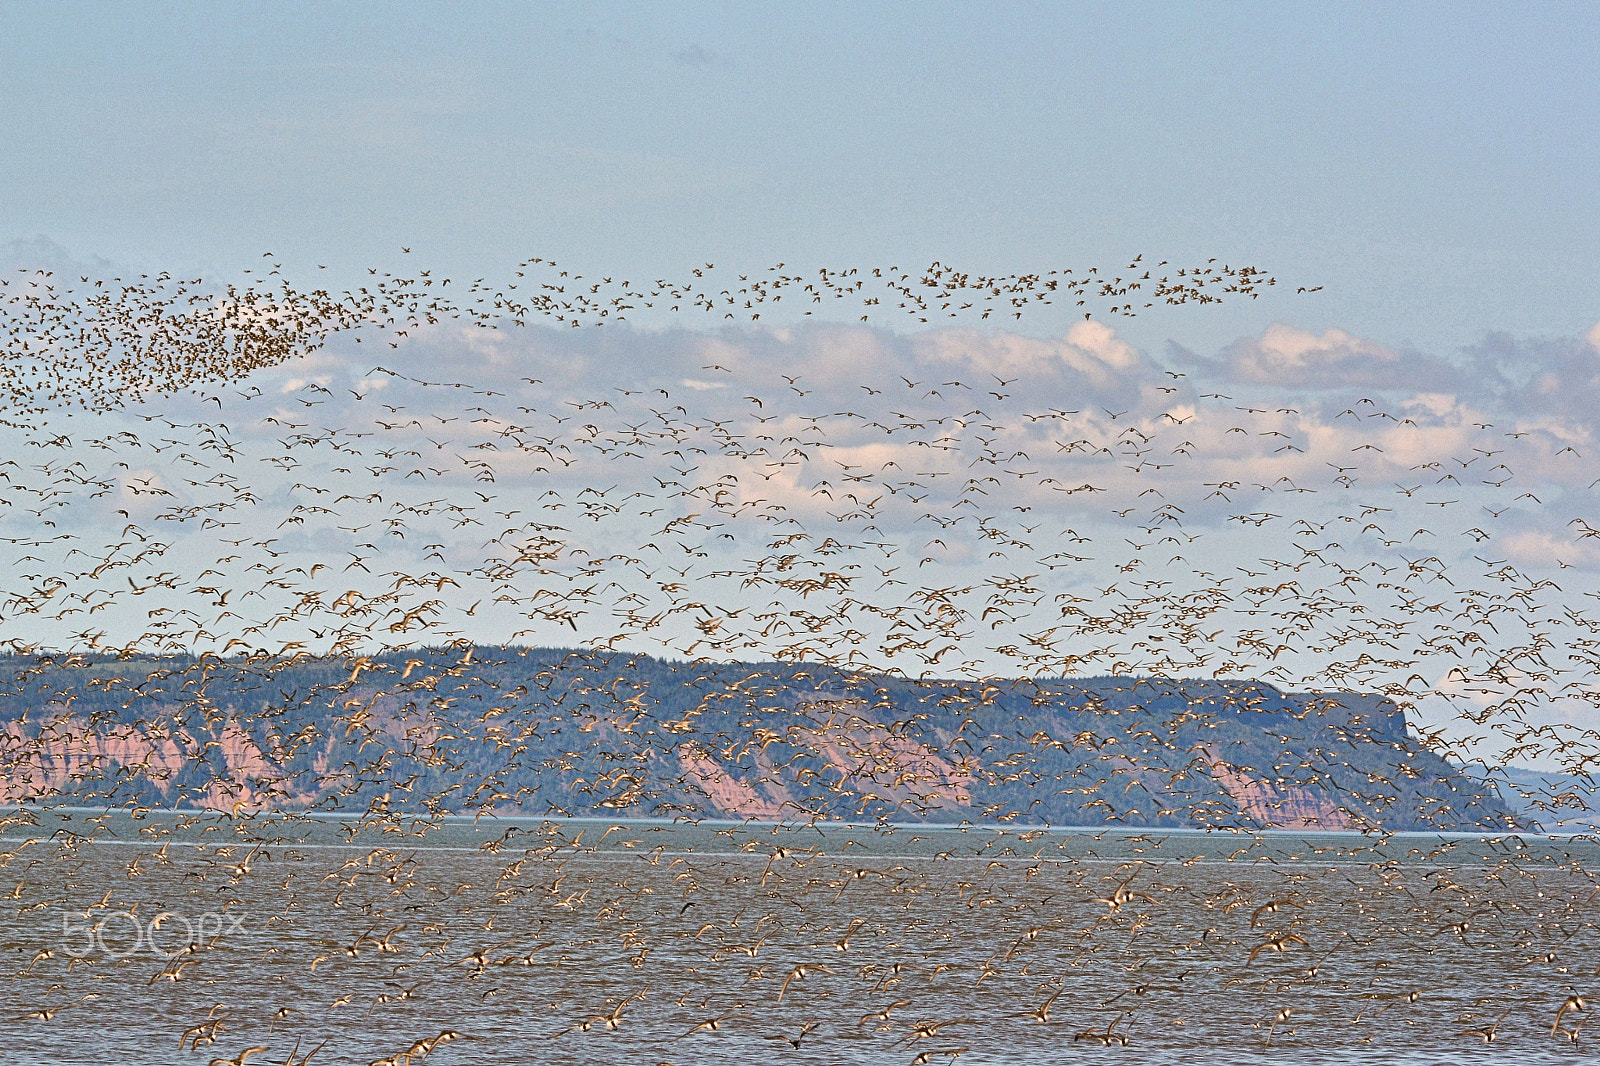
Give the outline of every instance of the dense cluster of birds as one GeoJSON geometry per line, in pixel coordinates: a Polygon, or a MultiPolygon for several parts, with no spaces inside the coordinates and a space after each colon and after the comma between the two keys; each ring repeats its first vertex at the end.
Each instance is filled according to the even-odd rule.
{"type": "Polygon", "coordinates": [[[709,313],[721,321],[760,322],[762,311],[785,301],[806,305],[799,315],[838,315],[841,300],[864,322],[1004,317],[1019,320],[1028,309],[1065,302],[1125,318],[1157,304],[1215,303],[1229,295],[1257,297],[1277,281],[1254,266],[1144,264],[1142,255],[1107,279],[1096,268],[1001,275],[971,274],[935,262],[919,274],[896,267],[790,273],[782,262],[762,272],[723,279],[709,263],[676,280],[658,279],[646,284],[576,273],[542,258],[527,259],[513,270],[517,280],[497,289],[480,277],[463,286],[427,270],[397,273],[369,268],[370,283],[339,293],[291,285],[270,254],[256,281],[219,287],[167,273],[122,277],[60,277],[53,271],[24,269],[0,281],[0,307],[6,326],[6,357],[0,368],[1,415],[21,421],[63,406],[101,412],[199,384],[237,379],[319,349],[332,336],[370,331],[393,349],[423,326],[456,319],[485,327],[551,322],[572,328],[626,322],[634,312],[709,313]]]}
{"type": "MultiPolygon", "coordinates": [[[[1486,928],[1501,947],[1589,937],[1580,905],[1540,901],[1521,850],[1467,864],[1485,882],[1414,885],[1374,856],[1368,882],[1212,886],[1148,876],[1153,859],[1119,854],[1107,869],[1020,850],[963,875],[845,859],[749,836],[735,855],[602,854],[554,837],[492,876],[468,862],[455,893],[409,881],[419,862],[389,843],[310,887],[285,857],[315,810],[337,813],[345,848],[364,834],[437,835],[453,812],[958,822],[1027,825],[1051,813],[1071,823],[1370,831],[1519,825],[1484,782],[1513,762],[1561,765],[1532,805],[1545,821],[1582,813],[1600,734],[1558,710],[1597,703],[1591,668],[1600,630],[1576,565],[1518,566],[1499,547],[1545,522],[1545,482],[1583,490],[1580,449],[1554,429],[1352,393],[1332,406],[1209,391],[1141,359],[1088,313],[1060,343],[983,330],[1055,302],[1125,316],[1155,305],[1258,296],[1277,282],[1254,267],[1145,265],[1141,256],[1121,270],[974,276],[944,266],[719,274],[640,284],[528,259],[502,287],[402,270],[341,294],[292,286],[274,263],[257,283],[217,289],[196,278],[68,279],[26,270],[0,282],[6,356],[0,367],[0,543],[15,550],[0,582],[0,639],[9,650],[0,743],[7,801],[123,803],[137,821],[172,803],[220,812],[190,859],[134,857],[126,879],[160,869],[181,895],[260,892],[261,869],[278,871],[279,926],[315,909],[334,949],[305,972],[391,963],[364,997],[369,1013],[416,1007],[415,967],[459,999],[489,976],[521,974],[572,1020],[550,1035],[553,1059],[651,1013],[679,1045],[748,1030],[798,1052],[846,1029],[848,1018],[806,1006],[820,986],[913,1062],[953,1059],[1025,1021],[1053,1034],[1069,974],[1128,975],[1076,1041],[1120,1046],[1185,1017],[1188,988],[1254,981],[1281,1006],[1247,1022],[1267,1044],[1287,1038],[1336,991],[1363,999],[1355,1017],[1400,1016],[1435,993],[1391,982],[1372,952],[1383,937],[1476,949],[1486,928]],[[1213,690],[1152,717],[1051,683],[1096,674],[1163,684],[1196,677],[1388,696],[1419,735],[1303,713],[1237,733],[1271,687],[1213,690]],[[660,1004],[651,955],[716,974],[727,996],[660,1004]],[[922,998],[993,984],[1032,1009],[975,1019],[922,998]],[[720,333],[570,330],[653,315],[700,316],[720,333]],[[693,697],[687,710],[622,674],[647,654],[693,697]],[[1196,914],[1250,907],[1250,927],[1163,925],[1180,898],[1196,914]],[[971,921],[995,927],[985,958],[933,961],[971,921]],[[489,925],[534,917],[550,937],[468,936],[475,899],[489,925]],[[1328,932],[1335,910],[1387,892],[1372,929],[1328,932]],[[665,921],[702,905],[724,915],[691,935],[665,921]],[[874,327],[882,322],[971,325],[901,338],[874,327]],[[526,645],[582,646],[555,666],[528,658],[526,645]],[[868,938],[885,949],[853,968],[842,960],[868,938]],[[564,971],[582,963],[599,978],[574,988],[564,971]],[[1365,985],[1330,958],[1372,964],[1365,985]]],[[[1549,1035],[1576,1042],[1588,1006],[1558,947],[1526,994],[1498,1017],[1461,1003],[1463,1032],[1489,1042],[1563,992],[1549,1035]]],[[[110,845],[65,827],[58,899],[103,877],[110,845]]],[[[194,987],[223,938],[150,976],[149,996],[194,987]]],[[[446,1019],[378,1061],[417,1062],[470,1033],[446,1019]]],[[[190,1052],[242,1024],[220,1001],[182,1033],[190,1052]]],[[[56,959],[70,977],[127,983],[126,966],[56,959]]],[[[1582,855],[1537,878],[1565,894],[1587,884],[1582,855]]],[[[1562,526],[1573,562],[1600,531],[1579,513],[1562,526]]],[[[79,1007],[45,996],[28,1019],[74,1018],[79,1007]]],[[[241,1064],[289,1049],[253,1043],[214,1063],[241,1064]]],[[[326,1046],[308,1029],[287,1061],[304,1063],[326,1046]]],[[[54,972],[42,945],[18,981],[54,972]]],[[[518,829],[470,854],[498,857],[518,829]]],[[[1448,849],[1421,862],[1454,871],[1448,849]]]]}

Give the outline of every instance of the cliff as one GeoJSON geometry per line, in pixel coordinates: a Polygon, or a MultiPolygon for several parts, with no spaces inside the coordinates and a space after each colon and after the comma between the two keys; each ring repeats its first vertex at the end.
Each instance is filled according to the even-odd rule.
{"type": "Polygon", "coordinates": [[[919,681],[791,663],[697,664],[556,649],[418,651],[350,660],[173,659],[5,661],[0,690],[0,803],[59,798],[90,804],[210,807],[234,811],[321,808],[400,818],[479,810],[804,820],[814,818],[1307,829],[1508,829],[1518,824],[1492,788],[1463,774],[1409,737],[1400,709],[1380,696],[1344,692],[1284,693],[1264,684],[1117,678],[1049,680],[919,681]]]}

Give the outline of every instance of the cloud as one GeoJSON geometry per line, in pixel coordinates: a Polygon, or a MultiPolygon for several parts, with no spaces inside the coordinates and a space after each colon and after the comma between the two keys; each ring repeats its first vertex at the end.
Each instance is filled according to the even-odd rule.
{"type": "Polygon", "coordinates": [[[1585,539],[1578,539],[1571,535],[1530,528],[1519,530],[1497,540],[1497,547],[1511,561],[1521,567],[1529,569],[1547,568],[1553,565],[1560,569],[1572,568],[1592,573],[1600,572],[1600,547],[1593,546],[1585,539]]]}
{"type": "Polygon", "coordinates": [[[1354,336],[1343,329],[1331,328],[1319,334],[1281,323],[1270,326],[1260,337],[1240,339],[1224,349],[1223,370],[1231,380],[1271,385],[1325,389],[1350,386],[1451,391],[1459,382],[1460,373],[1446,361],[1416,353],[1401,354],[1386,346],[1354,336]]]}
{"type": "Polygon", "coordinates": [[[29,239],[18,238],[0,245],[0,273],[13,274],[20,270],[31,271],[44,270],[63,275],[76,274],[93,278],[110,276],[115,270],[115,264],[99,256],[86,259],[76,256],[44,235],[39,235],[29,239]]]}
{"type": "Polygon", "coordinates": [[[1599,323],[1582,337],[1517,338],[1504,333],[1488,333],[1481,341],[1462,350],[1459,389],[1502,430],[1516,435],[1511,439],[1532,447],[1525,457],[1530,464],[1518,468],[1566,486],[1588,485],[1593,476],[1583,477],[1593,459],[1596,438],[1600,438],[1600,366],[1600,327],[1599,323]]]}
{"type": "Polygon", "coordinates": [[[1435,359],[1432,374],[1405,375],[1406,357],[1337,329],[1319,335],[1280,324],[1230,347],[1230,362],[1206,361],[1187,377],[1166,369],[1101,322],[1085,320],[1057,339],[943,328],[906,337],[879,328],[818,324],[782,329],[730,328],[711,335],[681,331],[520,329],[488,330],[444,324],[415,334],[399,350],[381,349],[385,372],[374,373],[368,352],[330,349],[253,379],[280,404],[260,433],[280,437],[283,424],[314,415],[350,427],[373,426],[382,438],[431,456],[448,437],[463,456],[498,448],[501,470],[601,478],[620,454],[666,478],[666,461],[641,443],[625,443],[643,430],[687,421],[716,437],[720,467],[793,508],[839,463],[947,469],[945,476],[1000,475],[992,501],[1109,513],[1143,494],[1209,515],[1248,492],[1316,491],[1335,476],[1334,488],[1458,487],[1548,498],[1547,486],[1580,487],[1590,439],[1585,406],[1540,390],[1539,380],[1564,365],[1549,359],[1508,392],[1507,377],[1492,365],[1475,383],[1451,369],[1462,391],[1431,388],[1449,367],[1435,359]],[[1321,378],[1309,399],[1252,403],[1238,389],[1240,373],[1264,385],[1321,378]],[[783,453],[810,438],[827,446],[788,467],[783,453]],[[491,430],[539,446],[531,453],[482,437],[491,430]],[[1370,383],[1341,393],[1327,383],[1358,378],[1370,383]],[[360,402],[374,380],[386,383],[381,394],[360,402]],[[1213,392],[1220,380],[1234,382],[1226,396],[1213,392]]]}
{"type": "Polygon", "coordinates": [[[1116,335],[1114,328],[1094,320],[1075,323],[1063,339],[1039,339],[1003,332],[985,335],[974,330],[939,330],[917,336],[912,345],[922,363],[951,364],[982,374],[1027,380],[1072,378],[1082,386],[1118,395],[1126,394],[1127,386],[1155,370],[1142,353],[1116,335]]]}
{"type": "Polygon", "coordinates": [[[1600,349],[1594,342],[1600,331],[1598,326],[1584,342],[1568,341],[1543,342],[1520,346],[1516,351],[1521,365],[1526,368],[1526,380],[1521,386],[1510,391],[1507,398],[1511,407],[1521,413],[1565,416],[1592,426],[1600,422],[1600,409],[1595,401],[1600,395],[1600,349]]]}

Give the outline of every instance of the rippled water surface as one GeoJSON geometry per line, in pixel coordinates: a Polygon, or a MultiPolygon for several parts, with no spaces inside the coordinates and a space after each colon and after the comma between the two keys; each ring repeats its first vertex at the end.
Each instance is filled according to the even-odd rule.
{"type": "Polygon", "coordinates": [[[1127,1059],[1149,1062],[1523,1062],[1585,1059],[1600,1036],[1584,1026],[1600,960],[1594,908],[1600,853],[1591,841],[1422,835],[1266,834],[527,820],[450,821],[409,836],[342,819],[232,822],[212,816],[55,811],[13,816],[6,826],[0,896],[16,912],[7,932],[3,1062],[209,1063],[260,1046],[248,1063],[429,1063],[1027,1063],[1127,1059]]]}

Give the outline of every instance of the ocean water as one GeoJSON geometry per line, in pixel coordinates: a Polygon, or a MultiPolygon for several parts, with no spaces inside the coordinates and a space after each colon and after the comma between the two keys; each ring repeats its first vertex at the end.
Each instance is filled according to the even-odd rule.
{"type": "Polygon", "coordinates": [[[208,813],[54,810],[2,815],[0,898],[7,904],[0,1063],[207,1063],[244,1056],[247,1063],[561,1063],[1025,1064],[1061,1062],[1408,1063],[1583,1061],[1600,1045],[1600,1024],[1590,1031],[1588,992],[1600,990],[1599,849],[1591,840],[1415,834],[1269,833],[517,819],[371,823],[339,818],[234,820],[208,813]]]}

